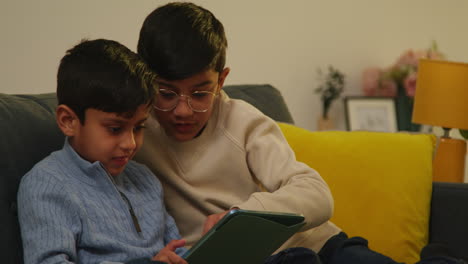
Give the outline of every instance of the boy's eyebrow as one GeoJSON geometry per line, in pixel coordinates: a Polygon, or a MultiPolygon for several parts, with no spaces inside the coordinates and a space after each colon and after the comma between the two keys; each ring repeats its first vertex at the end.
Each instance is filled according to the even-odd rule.
{"type": "MultiPolygon", "coordinates": [[[[166,82],[164,81],[158,80],[155,82],[159,85],[168,87],[173,89],[176,88],[178,88],[174,85],[166,82]]],[[[203,81],[194,85],[193,88],[197,88],[205,86],[209,84],[211,84],[214,82],[211,80],[205,80],[207,81],[203,81]]]]}
{"type": "Polygon", "coordinates": [[[194,87],[198,87],[196,88],[201,87],[206,86],[206,85],[214,83],[210,80],[206,80],[208,81],[205,81],[195,85],[194,87]]]}
{"type": "Polygon", "coordinates": [[[146,116],[146,117],[141,119],[136,122],[138,123],[144,123],[148,118],[148,116],[146,116]]]}
{"type": "MultiPolygon", "coordinates": [[[[105,118],[101,121],[105,122],[109,122],[122,124],[128,122],[129,118],[121,117],[108,117],[110,118],[105,118]]],[[[137,121],[136,123],[141,123],[145,122],[148,118],[148,116],[145,117],[137,121]]]]}
{"type": "Polygon", "coordinates": [[[170,88],[175,88],[175,86],[169,83],[162,81],[156,81],[156,83],[160,86],[166,86],[170,88]]]}

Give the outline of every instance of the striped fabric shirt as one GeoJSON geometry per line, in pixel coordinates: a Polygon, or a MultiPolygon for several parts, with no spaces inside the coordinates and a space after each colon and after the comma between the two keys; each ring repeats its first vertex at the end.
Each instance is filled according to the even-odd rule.
{"type": "MultiPolygon", "coordinates": [[[[23,244],[25,264],[34,263],[123,263],[136,259],[153,257],[169,242],[174,239],[181,239],[173,218],[167,212],[164,205],[161,184],[154,175],[143,165],[130,161],[124,171],[112,180],[99,162],[91,163],[81,158],[66,141],[62,150],[54,152],[36,165],[22,179],[18,194],[18,210],[23,244]]],[[[180,248],[175,252],[180,255],[185,252],[186,248],[180,248]]]]}

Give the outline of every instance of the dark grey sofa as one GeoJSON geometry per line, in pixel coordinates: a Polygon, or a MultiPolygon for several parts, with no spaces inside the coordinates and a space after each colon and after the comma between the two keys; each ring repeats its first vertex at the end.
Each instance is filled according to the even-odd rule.
{"type": "MultiPolygon", "coordinates": [[[[17,189],[21,178],[33,165],[53,151],[61,148],[64,138],[55,123],[54,114],[56,103],[55,93],[22,95],[0,94],[0,215],[0,232],[0,260],[4,263],[22,263],[22,248],[17,217],[16,196],[17,189]]],[[[434,183],[431,209],[430,230],[430,241],[446,243],[456,252],[468,259],[468,184],[434,183]]],[[[288,123],[294,122],[282,97],[278,90],[269,85],[238,85],[234,86],[226,86],[225,91],[232,97],[242,99],[254,105],[275,120],[288,123]]]]}

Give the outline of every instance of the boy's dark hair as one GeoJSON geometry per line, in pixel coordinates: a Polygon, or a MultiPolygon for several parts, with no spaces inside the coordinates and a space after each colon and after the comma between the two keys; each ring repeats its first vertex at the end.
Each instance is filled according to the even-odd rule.
{"type": "Polygon", "coordinates": [[[146,17],[140,32],[138,47],[138,52],[158,75],[166,79],[173,80],[177,80],[184,79],[202,71],[212,69],[220,73],[224,68],[226,57],[227,41],[222,23],[209,11],[192,3],[184,2],[176,2],[167,4],[156,9],[146,17]]]}
{"type": "Polygon", "coordinates": [[[152,72],[138,55],[116,41],[101,39],[95,40],[85,40],[67,51],[60,63],[57,76],[57,92],[58,104],[64,104],[71,108],[83,124],[85,120],[85,111],[90,108],[125,115],[132,116],[140,105],[145,104],[150,105],[154,100],[156,81],[155,83],[156,74],[152,72]]]}

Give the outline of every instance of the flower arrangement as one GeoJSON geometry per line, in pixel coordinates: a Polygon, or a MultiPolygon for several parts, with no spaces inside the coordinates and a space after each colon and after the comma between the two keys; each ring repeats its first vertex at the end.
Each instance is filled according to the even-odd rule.
{"type": "Polygon", "coordinates": [[[425,50],[407,50],[402,54],[400,56],[393,65],[383,69],[375,67],[365,69],[362,76],[362,87],[364,95],[369,96],[378,96],[395,97],[399,95],[403,95],[412,98],[414,98],[416,86],[418,61],[422,58],[441,60],[445,59],[445,56],[438,49],[436,42],[433,42],[430,48],[425,50]]]}
{"type": "Polygon", "coordinates": [[[325,76],[321,69],[318,69],[317,72],[319,77],[320,85],[315,89],[315,93],[321,94],[322,108],[322,119],[328,119],[329,110],[333,101],[339,98],[344,89],[345,83],[345,75],[335,68],[329,65],[328,72],[325,76]]]}
{"type": "Polygon", "coordinates": [[[416,88],[418,64],[419,59],[423,58],[441,60],[445,59],[444,54],[439,51],[436,42],[433,42],[429,49],[421,50],[407,50],[398,58],[394,64],[386,68],[381,68],[375,67],[364,69],[362,76],[362,89],[365,96],[374,96],[395,97],[396,103],[397,118],[399,130],[412,131],[419,131],[420,125],[411,123],[411,117],[413,105],[413,100],[416,88]]]}

